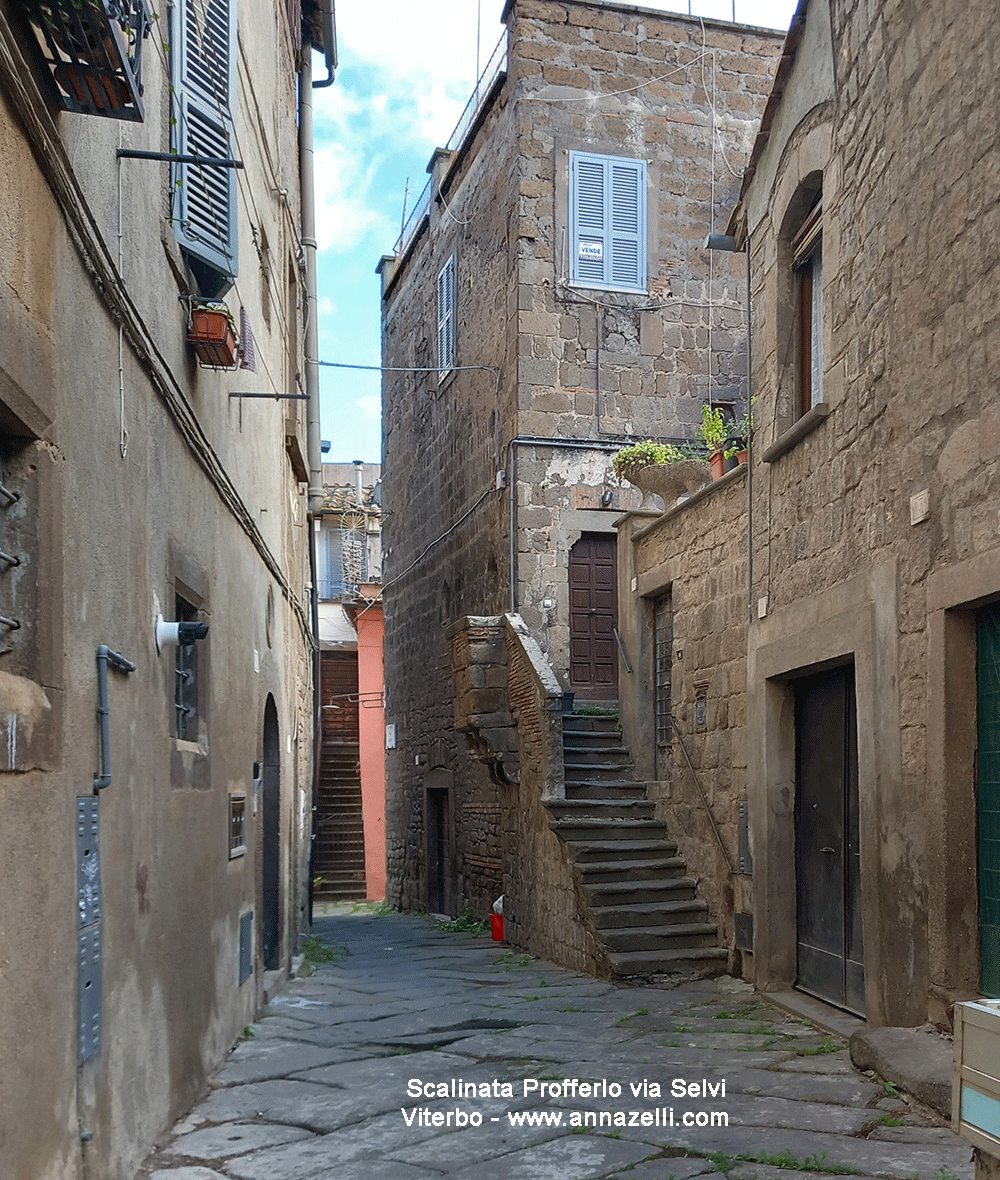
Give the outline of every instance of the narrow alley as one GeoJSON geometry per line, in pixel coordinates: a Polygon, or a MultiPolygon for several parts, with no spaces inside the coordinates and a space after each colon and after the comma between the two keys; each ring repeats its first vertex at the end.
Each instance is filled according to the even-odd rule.
{"type": "Polygon", "coordinates": [[[588,1180],[601,1177],[658,1180],[724,1173],[736,1180],[799,1180],[808,1173],[955,1180],[973,1176],[968,1148],[934,1115],[877,1078],[854,1070],[843,1042],[768,1005],[748,984],[727,977],[661,986],[618,986],[585,977],[420,916],[372,913],[369,906],[341,906],[314,922],[314,974],[292,980],[248,1029],[205,1096],[141,1170],[136,1180],[408,1180],[441,1176],[495,1180],[588,1180]]]}

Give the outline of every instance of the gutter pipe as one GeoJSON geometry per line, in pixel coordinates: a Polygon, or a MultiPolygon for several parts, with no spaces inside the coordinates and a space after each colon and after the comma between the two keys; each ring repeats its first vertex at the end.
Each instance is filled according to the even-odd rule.
{"type": "Polygon", "coordinates": [[[106,645],[100,645],[97,650],[99,697],[98,714],[100,721],[101,757],[101,774],[94,779],[93,788],[95,794],[109,786],[111,782],[109,712],[107,678],[108,665],[126,674],[136,670],[137,665],[106,645]]]}
{"type": "Polygon", "coordinates": [[[309,472],[308,511],[311,517],[323,508],[323,482],[319,403],[318,340],[318,300],[317,295],[315,217],[312,76],[312,47],[308,40],[304,43],[300,84],[300,109],[299,132],[301,229],[305,265],[306,317],[304,346],[305,366],[305,391],[309,399],[307,406],[307,451],[309,472]]]}
{"type": "Polygon", "coordinates": [[[329,87],[333,83],[338,62],[337,54],[334,0],[321,0],[319,7],[321,19],[325,62],[328,74],[327,78],[319,81],[313,81],[311,84],[314,89],[329,87]]]}

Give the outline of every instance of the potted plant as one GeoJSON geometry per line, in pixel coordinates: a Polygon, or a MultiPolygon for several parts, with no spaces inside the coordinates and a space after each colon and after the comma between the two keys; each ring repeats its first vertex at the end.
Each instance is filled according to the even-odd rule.
{"type": "Polygon", "coordinates": [[[227,305],[219,302],[192,304],[190,325],[187,338],[193,347],[200,364],[204,367],[232,369],[236,363],[237,341],[235,323],[227,305]]]}
{"type": "Polygon", "coordinates": [[[728,433],[728,427],[721,410],[706,403],[701,407],[702,423],[696,428],[696,436],[703,441],[709,452],[708,460],[713,480],[719,479],[724,473],[724,449],[728,433]]]}
{"type": "Polygon", "coordinates": [[[748,446],[752,430],[752,400],[751,407],[735,425],[733,431],[725,441],[724,448],[724,453],[726,460],[736,459],[736,465],[744,465],[748,463],[749,455],[748,446]]]}
{"type": "Polygon", "coordinates": [[[612,465],[616,475],[637,487],[644,493],[640,509],[654,509],[651,497],[658,494],[667,505],[684,493],[693,494],[709,481],[709,473],[706,463],[689,450],[667,443],[644,440],[624,448],[615,455],[612,465]]]}

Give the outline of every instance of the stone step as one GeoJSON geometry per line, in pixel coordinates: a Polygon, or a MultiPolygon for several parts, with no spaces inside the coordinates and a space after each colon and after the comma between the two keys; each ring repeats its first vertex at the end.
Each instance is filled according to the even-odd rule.
{"type": "Polygon", "coordinates": [[[677,922],[695,921],[708,912],[708,904],[703,900],[693,897],[649,904],[624,904],[606,907],[593,908],[591,912],[596,926],[602,930],[611,930],[638,927],[643,928],[655,925],[665,926],[677,922]]]}
{"type": "Polygon", "coordinates": [[[591,741],[573,741],[573,735],[564,735],[563,745],[565,758],[579,759],[590,757],[597,759],[606,756],[614,758],[623,758],[627,760],[629,756],[627,748],[619,741],[617,743],[609,741],[607,735],[597,733],[585,736],[599,740],[591,741]]]}
{"type": "Polygon", "coordinates": [[[591,760],[584,762],[564,763],[564,774],[576,781],[601,782],[615,782],[628,781],[627,771],[631,768],[631,762],[626,759],[616,762],[595,762],[591,760]]]}
{"type": "Polygon", "coordinates": [[[665,853],[659,856],[648,856],[626,861],[600,861],[578,864],[584,883],[589,886],[599,883],[627,882],[633,880],[638,876],[645,880],[668,878],[686,875],[686,861],[682,858],[665,853]]]}
{"type": "Polygon", "coordinates": [[[619,715],[615,712],[606,714],[585,716],[581,715],[563,715],[563,733],[604,732],[602,733],[619,732],[619,715]]]}
{"type": "Polygon", "coordinates": [[[668,950],[637,951],[610,954],[609,958],[617,975],[623,976],[658,974],[721,974],[725,972],[728,961],[728,951],[722,948],[709,947],[668,950]]]}
{"type": "Polygon", "coordinates": [[[677,843],[664,839],[618,839],[604,840],[599,838],[573,841],[573,849],[576,862],[581,868],[588,863],[614,861],[629,865],[636,859],[660,855],[675,855],[677,851],[677,843]]]}
{"type": "Polygon", "coordinates": [[[567,799],[597,799],[620,800],[629,799],[644,800],[647,792],[642,784],[625,782],[616,783],[567,781],[565,787],[567,799]]]}
{"type": "Polygon", "coordinates": [[[657,880],[631,880],[623,882],[596,883],[587,887],[594,908],[604,908],[621,904],[627,907],[637,904],[665,903],[680,896],[693,898],[697,882],[692,877],[678,876],[657,880]]]}
{"type": "Polygon", "coordinates": [[[619,800],[604,798],[597,799],[583,798],[568,798],[564,800],[548,802],[549,812],[560,820],[569,820],[585,817],[604,820],[613,819],[653,819],[656,805],[643,799],[627,799],[619,800]]]}
{"type": "Polygon", "coordinates": [[[666,827],[663,822],[650,819],[593,819],[582,816],[556,820],[549,824],[561,837],[569,842],[591,843],[595,840],[601,841],[623,839],[666,840],[666,827]]]}
{"type": "Polygon", "coordinates": [[[717,927],[713,924],[701,922],[690,922],[640,928],[605,929],[601,934],[609,953],[618,953],[717,947],[717,927]]]}
{"type": "Polygon", "coordinates": [[[563,732],[563,744],[566,749],[584,749],[603,746],[623,748],[622,735],[619,730],[592,729],[584,730],[566,729],[564,725],[563,732]]]}

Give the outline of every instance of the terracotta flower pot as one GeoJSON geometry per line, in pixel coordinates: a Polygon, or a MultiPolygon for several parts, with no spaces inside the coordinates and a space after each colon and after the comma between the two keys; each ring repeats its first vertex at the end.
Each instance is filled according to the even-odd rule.
{"type": "Polygon", "coordinates": [[[725,458],[722,450],[715,450],[709,456],[708,461],[711,471],[713,481],[721,479],[725,470],[725,458]]]}
{"type": "Polygon", "coordinates": [[[225,312],[207,308],[193,308],[191,315],[191,325],[188,336],[188,342],[192,344],[200,364],[207,367],[220,368],[231,368],[235,365],[237,342],[234,328],[225,312]]]}

